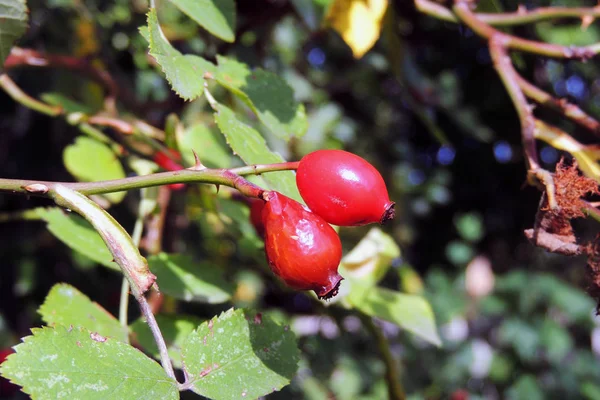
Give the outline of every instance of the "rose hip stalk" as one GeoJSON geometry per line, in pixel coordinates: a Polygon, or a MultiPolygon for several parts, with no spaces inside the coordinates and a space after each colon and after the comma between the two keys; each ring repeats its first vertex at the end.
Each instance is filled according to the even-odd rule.
{"type": "Polygon", "coordinates": [[[297,186],[302,197],[310,209],[331,224],[342,226],[357,226],[372,223],[383,223],[394,218],[394,202],[390,201],[385,182],[377,170],[369,163],[361,157],[342,150],[319,150],[305,156],[300,160],[296,176],[297,186]]]}
{"type": "Polygon", "coordinates": [[[290,287],[297,290],[314,290],[319,298],[327,299],[336,295],[342,278],[337,271],[342,255],[342,246],[338,235],[328,223],[317,215],[311,212],[298,202],[277,192],[265,192],[264,196],[266,201],[262,214],[262,218],[265,231],[264,239],[267,258],[272,271],[284,281],[290,287]]]}

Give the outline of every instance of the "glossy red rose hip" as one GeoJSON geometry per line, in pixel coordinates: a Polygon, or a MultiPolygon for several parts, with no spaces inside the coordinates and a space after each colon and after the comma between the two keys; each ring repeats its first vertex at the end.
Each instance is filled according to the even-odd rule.
{"type": "Polygon", "coordinates": [[[342,278],[337,271],[342,255],[342,246],[338,235],[328,223],[317,215],[311,212],[298,202],[277,192],[266,192],[264,196],[267,201],[263,210],[262,217],[265,230],[265,248],[268,261],[272,271],[284,281],[290,287],[297,290],[314,290],[320,298],[330,298],[336,295],[342,278]]]}
{"type": "Polygon", "coordinates": [[[319,150],[305,156],[300,160],[296,176],[297,186],[302,197],[310,209],[330,223],[341,226],[357,226],[372,223],[383,223],[394,218],[394,202],[390,201],[385,183],[379,172],[369,163],[361,157],[342,150],[319,150]]]}

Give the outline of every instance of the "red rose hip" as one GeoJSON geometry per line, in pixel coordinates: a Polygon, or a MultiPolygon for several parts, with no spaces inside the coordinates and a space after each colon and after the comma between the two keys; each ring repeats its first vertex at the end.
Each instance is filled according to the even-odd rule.
{"type": "Polygon", "coordinates": [[[283,280],[290,287],[297,290],[314,290],[319,298],[327,299],[336,295],[342,278],[337,271],[342,255],[342,247],[339,237],[333,228],[322,218],[306,209],[302,204],[277,192],[265,192],[264,196],[266,201],[262,215],[265,232],[264,236],[267,259],[273,272],[283,280]]]}
{"type": "Polygon", "coordinates": [[[372,223],[383,223],[394,218],[394,202],[390,201],[385,183],[379,172],[369,163],[361,157],[342,150],[319,150],[305,156],[300,160],[296,176],[297,186],[302,197],[310,209],[331,224],[342,226],[357,226],[372,223]]]}

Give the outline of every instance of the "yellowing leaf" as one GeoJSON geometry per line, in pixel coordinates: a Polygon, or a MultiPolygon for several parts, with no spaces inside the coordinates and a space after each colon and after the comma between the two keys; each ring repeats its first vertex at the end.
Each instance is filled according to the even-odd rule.
{"type": "Polygon", "coordinates": [[[98,42],[96,34],[96,29],[93,21],[86,18],[80,18],[75,23],[75,32],[76,36],[75,47],[75,55],[79,57],[84,57],[95,54],[99,51],[100,44],[98,42]]]}
{"type": "Polygon", "coordinates": [[[380,36],[382,21],[388,5],[388,0],[334,0],[329,9],[326,16],[326,24],[330,26],[339,33],[351,49],[355,58],[361,58],[366,52],[372,48],[380,36]]]}
{"type": "Polygon", "coordinates": [[[341,274],[346,278],[352,280],[359,280],[361,284],[374,286],[380,280],[390,267],[392,260],[400,256],[400,249],[391,237],[378,228],[372,228],[364,238],[357,244],[355,248],[344,257],[341,263],[344,273],[341,274]]]}
{"type": "Polygon", "coordinates": [[[598,146],[581,144],[565,132],[558,128],[547,124],[538,120],[536,122],[535,137],[546,142],[556,149],[568,152],[576,159],[579,167],[585,175],[600,182],[600,165],[597,160],[600,160],[600,150],[598,146]]]}

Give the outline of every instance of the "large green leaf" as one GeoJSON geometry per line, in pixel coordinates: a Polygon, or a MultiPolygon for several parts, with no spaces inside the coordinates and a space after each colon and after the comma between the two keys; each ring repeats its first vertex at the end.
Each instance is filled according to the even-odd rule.
{"type": "Polygon", "coordinates": [[[251,71],[247,65],[221,56],[217,56],[218,66],[215,77],[217,82],[232,92],[248,105],[256,114],[260,120],[272,133],[281,138],[288,140],[293,136],[303,136],[308,127],[307,117],[303,105],[295,101],[292,88],[281,78],[275,74],[258,68],[251,71]]]}
{"type": "Polygon", "coordinates": [[[229,300],[233,291],[231,284],[224,279],[222,270],[210,263],[204,262],[196,262],[186,255],[162,253],[158,255],[150,257],[148,261],[151,270],[157,277],[157,282],[161,291],[178,299],[216,304],[225,302],[229,300]]]}
{"type": "MultiPolygon", "coordinates": [[[[63,154],[63,160],[66,168],[77,180],[86,182],[117,179],[121,179],[125,177],[125,172],[121,163],[114,153],[104,144],[94,139],[83,136],[76,137],[75,143],[66,147],[63,154]]],[[[116,192],[102,195],[114,203],[120,202],[124,197],[127,192],[116,192]]]]}
{"type": "Polygon", "coordinates": [[[204,124],[199,123],[192,126],[183,133],[180,142],[180,148],[182,156],[186,161],[187,165],[193,165],[195,161],[193,152],[196,152],[202,164],[210,168],[225,168],[230,167],[232,158],[231,154],[228,150],[222,136],[215,129],[211,129],[204,124]]]}
{"type": "Polygon", "coordinates": [[[2,72],[4,63],[10,52],[13,45],[26,31],[28,22],[28,16],[26,2],[25,0],[0,0],[0,72],[2,72]]]}
{"type": "Polygon", "coordinates": [[[440,346],[441,342],[437,330],[434,315],[430,305],[424,297],[420,296],[406,294],[379,287],[375,287],[368,290],[360,296],[349,295],[349,300],[355,308],[370,316],[380,318],[396,324],[410,332],[431,343],[440,346]]]}
{"type": "Polygon", "coordinates": [[[231,309],[203,324],[189,336],[183,348],[182,353],[186,371],[193,380],[192,391],[215,400],[248,398],[254,399],[280,389],[289,383],[298,368],[299,353],[293,333],[288,328],[278,325],[268,317],[241,309],[235,310],[231,309]]]}
{"type": "Polygon", "coordinates": [[[565,25],[555,24],[551,22],[541,22],[535,25],[536,32],[542,40],[552,43],[567,46],[584,46],[596,43],[600,40],[600,30],[597,25],[592,24],[585,29],[582,29],[581,24],[565,25]]]}
{"type": "Polygon", "coordinates": [[[43,93],[40,97],[43,101],[49,104],[62,107],[65,113],[69,114],[74,113],[81,113],[89,115],[93,114],[97,110],[94,110],[86,104],[80,103],[60,93],[56,92],[50,92],[46,93],[43,93]]]}
{"type": "Polygon", "coordinates": [[[150,53],[156,60],[161,67],[173,89],[178,95],[187,100],[191,100],[201,95],[204,89],[204,81],[203,77],[205,72],[215,73],[215,66],[211,63],[201,57],[193,55],[183,55],[171,46],[161,30],[158,21],[155,9],[151,9],[148,15],[148,22],[150,49],[150,53]]]}
{"type": "Polygon", "coordinates": [[[86,220],[79,216],[74,214],[67,214],[58,208],[51,208],[49,209],[39,209],[39,213],[42,219],[48,223],[47,227],[53,235],[72,249],[85,256],[109,268],[116,270],[120,270],[117,264],[113,261],[113,257],[100,236],[86,220]]]}
{"type": "MultiPolygon", "coordinates": [[[[278,163],[286,161],[280,155],[270,151],[264,139],[258,131],[240,121],[232,110],[225,106],[217,103],[215,106],[215,119],[220,130],[224,134],[228,144],[234,152],[248,165],[255,164],[262,164],[278,163]]],[[[290,171],[268,173],[263,175],[264,178],[268,183],[272,190],[276,190],[298,201],[302,201],[295,182],[295,174],[290,171]]]]}
{"type": "MultiPolygon", "coordinates": [[[[182,368],[181,347],[191,332],[195,330],[202,322],[198,317],[182,315],[159,315],[155,316],[164,338],[167,345],[169,356],[175,368],[182,368]]],[[[148,353],[159,359],[159,351],[151,331],[144,319],[140,318],[133,323],[130,327],[134,335],[135,339],[144,349],[148,353]]]]}
{"type": "Polygon", "coordinates": [[[359,281],[362,286],[373,286],[381,279],[390,267],[392,260],[400,256],[400,249],[391,236],[388,235],[378,228],[372,228],[368,233],[342,260],[343,271],[341,273],[346,279],[359,281]]]}
{"type": "Polygon", "coordinates": [[[33,335],[23,338],[24,343],[15,346],[16,354],[10,355],[0,367],[0,373],[13,382],[23,387],[23,391],[35,399],[84,399],[88,400],[121,399],[179,399],[179,391],[175,380],[168,377],[160,365],[146,356],[138,350],[118,340],[102,337],[83,328],[69,328],[58,326],[32,329],[33,335]]]}
{"type": "Polygon", "coordinates": [[[72,286],[67,284],[56,284],[52,288],[38,311],[42,317],[43,321],[52,326],[56,325],[69,326],[79,326],[88,329],[89,331],[98,333],[103,336],[111,337],[125,342],[127,339],[127,330],[120,325],[119,321],[96,302],[92,302],[89,298],[72,286]]]}
{"type": "Polygon", "coordinates": [[[236,12],[234,0],[169,0],[183,12],[212,34],[228,42],[233,42],[235,39],[235,26],[236,12]]]}

